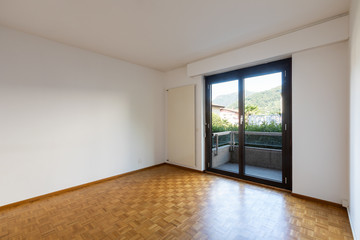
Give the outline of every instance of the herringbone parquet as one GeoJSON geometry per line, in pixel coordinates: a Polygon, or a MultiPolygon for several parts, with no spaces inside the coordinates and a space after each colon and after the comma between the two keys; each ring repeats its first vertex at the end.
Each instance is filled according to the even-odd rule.
{"type": "Polygon", "coordinates": [[[181,169],[167,165],[157,167],[77,190],[5,210],[0,212],[0,239],[185,239],[257,239],[261,240],[282,239],[352,239],[349,223],[346,211],[338,207],[318,203],[293,197],[287,193],[216,176],[181,169]]]}

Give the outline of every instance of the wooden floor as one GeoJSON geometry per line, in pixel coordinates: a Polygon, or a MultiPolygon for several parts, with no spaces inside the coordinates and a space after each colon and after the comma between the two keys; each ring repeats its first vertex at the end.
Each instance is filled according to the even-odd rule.
{"type": "Polygon", "coordinates": [[[0,211],[0,239],[186,239],[257,239],[261,240],[282,239],[352,239],[352,236],[346,211],[341,208],[301,199],[294,197],[287,193],[212,175],[190,171],[167,165],[157,167],[125,176],[120,178],[16,207],[0,211]]]}

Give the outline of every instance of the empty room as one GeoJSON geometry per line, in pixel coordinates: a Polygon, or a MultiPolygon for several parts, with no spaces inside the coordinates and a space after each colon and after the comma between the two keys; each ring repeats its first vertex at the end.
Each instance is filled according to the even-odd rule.
{"type": "Polygon", "coordinates": [[[302,239],[360,239],[360,2],[356,0],[45,0],[0,0],[0,239],[155,239],[273,240],[302,239]]]}

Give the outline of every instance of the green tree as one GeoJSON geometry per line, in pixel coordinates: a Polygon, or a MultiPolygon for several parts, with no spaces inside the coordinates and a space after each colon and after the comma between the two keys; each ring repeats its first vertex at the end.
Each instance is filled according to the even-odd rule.
{"type": "Polygon", "coordinates": [[[216,132],[231,131],[236,131],[238,130],[238,126],[230,123],[226,120],[221,119],[219,115],[215,113],[212,113],[212,132],[216,132]]]}
{"type": "MultiPolygon", "coordinates": [[[[255,124],[249,124],[246,120],[245,125],[245,131],[267,132],[281,132],[282,130],[282,124],[280,123],[276,123],[273,121],[269,123],[265,122],[263,122],[259,125],[255,124]]],[[[212,132],[236,131],[238,131],[238,125],[229,123],[227,120],[221,119],[221,118],[218,114],[214,113],[212,113],[212,132]]],[[[246,109],[245,107],[245,115],[249,116],[257,113],[258,109],[257,106],[250,106],[246,109]]]]}
{"type": "Polygon", "coordinates": [[[265,132],[281,132],[282,130],[282,124],[280,123],[276,123],[273,121],[272,121],[269,123],[263,122],[259,125],[253,124],[245,124],[245,130],[248,131],[265,132]]]}
{"type": "Polygon", "coordinates": [[[255,105],[247,104],[245,107],[245,124],[248,124],[250,114],[251,115],[255,115],[259,113],[259,107],[255,105]]]}

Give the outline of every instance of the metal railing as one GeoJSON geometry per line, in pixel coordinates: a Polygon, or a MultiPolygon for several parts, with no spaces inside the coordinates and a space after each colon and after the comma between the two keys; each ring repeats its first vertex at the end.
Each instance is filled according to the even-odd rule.
{"type": "Polygon", "coordinates": [[[215,151],[214,155],[216,156],[218,155],[219,143],[219,136],[230,135],[230,143],[229,141],[230,147],[230,151],[233,151],[234,149],[235,142],[235,138],[234,134],[238,132],[230,131],[227,131],[223,132],[213,133],[213,135],[215,139],[215,151]]]}
{"type": "MultiPolygon", "coordinates": [[[[245,134],[246,138],[245,139],[245,146],[260,147],[270,148],[281,149],[281,143],[282,133],[280,132],[260,132],[246,131],[245,134]],[[255,138],[256,141],[253,139],[248,138],[251,136],[260,136],[255,138]],[[259,140],[259,137],[263,137],[261,138],[259,140]]],[[[237,139],[235,135],[238,134],[238,131],[225,131],[223,132],[217,132],[212,134],[213,138],[214,136],[213,143],[213,150],[215,147],[215,150],[214,155],[217,156],[219,152],[219,146],[231,145],[229,151],[233,152],[236,144],[237,144],[237,139]],[[222,136],[227,136],[225,135],[230,135],[230,139],[222,142],[218,138],[222,136]]]]}
{"type": "Polygon", "coordinates": [[[216,147],[214,155],[217,156],[218,154],[218,143],[219,137],[218,139],[219,135],[217,134],[215,134],[215,137],[216,147]]]}

